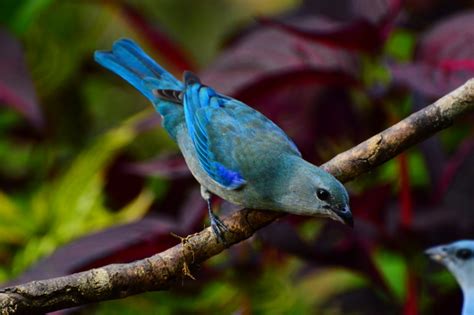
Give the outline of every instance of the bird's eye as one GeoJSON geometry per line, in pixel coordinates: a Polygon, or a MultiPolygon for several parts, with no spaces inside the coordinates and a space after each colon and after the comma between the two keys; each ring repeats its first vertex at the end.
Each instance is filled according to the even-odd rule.
{"type": "Polygon", "coordinates": [[[465,249],[460,249],[456,251],[456,257],[463,260],[466,260],[472,257],[473,253],[470,249],[467,249],[463,248],[465,249]]]}
{"type": "Polygon", "coordinates": [[[327,190],[321,188],[319,189],[318,189],[316,193],[318,198],[323,201],[326,201],[328,198],[329,200],[330,194],[327,190]]]}

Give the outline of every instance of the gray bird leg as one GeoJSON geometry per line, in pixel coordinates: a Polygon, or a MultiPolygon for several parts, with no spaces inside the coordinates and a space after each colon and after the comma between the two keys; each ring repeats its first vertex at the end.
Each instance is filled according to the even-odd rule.
{"type": "Polygon", "coordinates": [[[213,213],[211,206],[211,202],[212,194],[203,186],[201,186],[201,196],[206,200],[208,207],[208,211],[211,224],[211,227],[219,242],[225,243],[224,233],[228,230],[227,226],[221,221],[217,215],[213,213]]]}

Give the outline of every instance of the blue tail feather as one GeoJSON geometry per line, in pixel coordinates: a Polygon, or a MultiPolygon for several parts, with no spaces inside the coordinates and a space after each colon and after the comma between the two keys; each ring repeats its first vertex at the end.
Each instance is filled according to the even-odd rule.
{"type": "Polygon", "coordinates": [[[157,100],[153,93],[153,89],[162,89],[183,90],[183,84],[153,60],[135,43],[129,39],[122,39],[115,42],[111,51],[97,51],[94,55],[95,60],[100,64],[123,78],[136,88],[152,102],[156,105],[157,100]]]}

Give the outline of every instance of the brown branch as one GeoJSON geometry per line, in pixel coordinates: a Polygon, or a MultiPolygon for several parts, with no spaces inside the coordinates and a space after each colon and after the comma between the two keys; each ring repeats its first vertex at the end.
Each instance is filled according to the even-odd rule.
{"type": "MultiPolygon", "coordinates": [[[[181,244],[148,258],[127,264],[115,264],[63,277],[36,281],[0,290],[0,314],[30,314],[39,313],[106,300],[120,298],[144,292],[167,289],[185,276],[190,276],[189,268],[198,264],[219,253],[227,247],[248,238],[257,230],[267,225],[284,214],[274,212],[243,209],[224,219],[229,229],[225,236],[229,244],[225,246],[217,241],[210,228],[182,239],[181,244]]],[[[474,108],[474,79],[471,79],[462,86],[431,105],[413,114],[396,124],[355,147],[337,156],[322,166],[342,181],[347,181],[372,169],[400,153],[408,147],[447,127],[453,123],[454,119],[474,108]]]]}
{"type": "Polygon", "coordinates": [[[396,124],[363,142],[349,150],[341,153],[326,163],[322,167],[343,182],[348,181],[370,170],[392,158],[414,144],[422,141],[437,132],[450,126],[456,118],[473,109],[474,105],[474,78],[470,78],[465,84],[448,94],[444,96],[434,103],[412,114],[396,124]]]}

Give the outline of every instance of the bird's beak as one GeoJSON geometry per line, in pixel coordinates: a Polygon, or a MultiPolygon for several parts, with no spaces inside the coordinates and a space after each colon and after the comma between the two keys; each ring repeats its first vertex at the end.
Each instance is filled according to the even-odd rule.
{"type": "Polygon", "coordinates": [[[448,256],[448,254],[445,246],[437,246],[435,247],[430,248],[426,250],[425,249],[425,254],[429,256],[434,261],[442,263],[448,256]]]}
{"type": "Polygon", "coordinates": [[[331,210],[336,215],[332,218],[351,227],[354,227],[354,223],[352,214],[348,205],[346,205],[342,207],[332,208],[331,210]]]}

